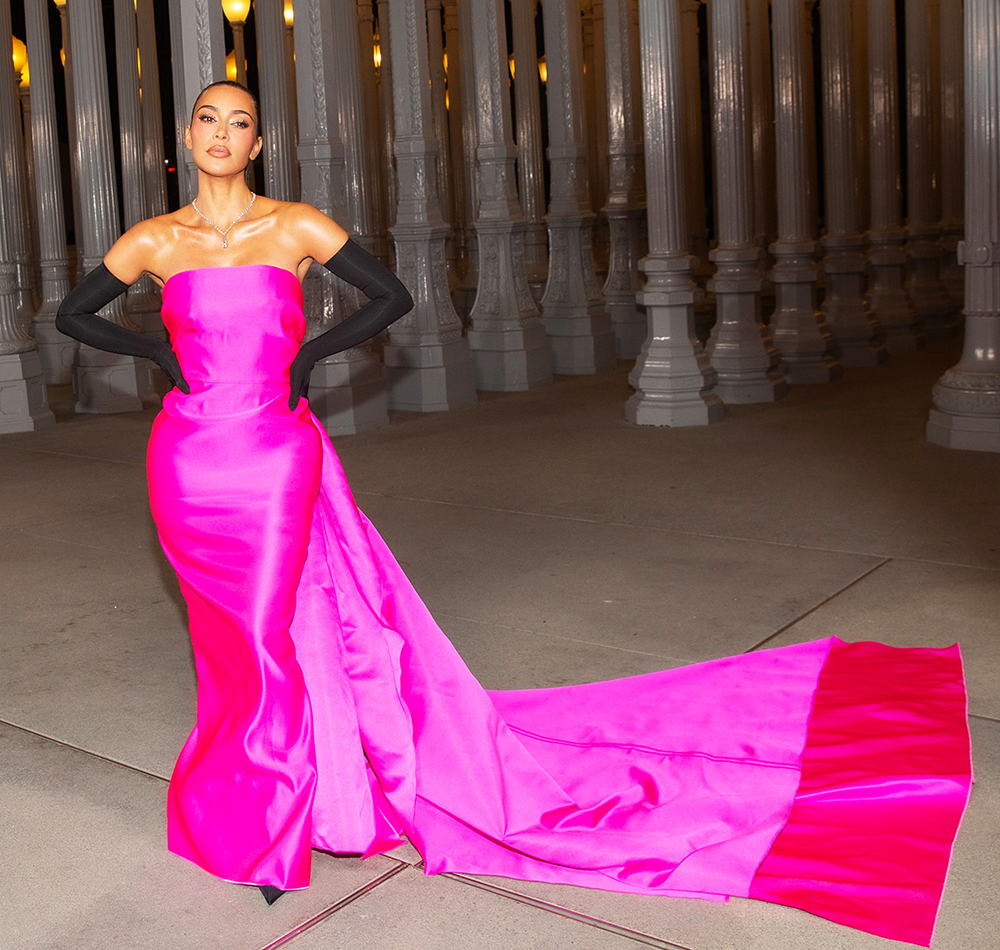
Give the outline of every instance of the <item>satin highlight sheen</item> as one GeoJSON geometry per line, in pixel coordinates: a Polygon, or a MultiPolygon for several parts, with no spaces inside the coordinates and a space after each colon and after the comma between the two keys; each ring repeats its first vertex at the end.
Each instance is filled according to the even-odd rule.
{"type": "Polygon", "coordinates": [[[794,906],[884,936],[928,945],[971,778],[965,692],[959,649],[913,650],[822,640],[622,680],[544,690],[484,691],[440,630],[372,525],[356,506],[336,454],[305,400],[288,410],[288,371],[305,331],[301,288],[295,274],[267,264],[182,271],[163,286],[163,319],[192,392],[169,392],[153,427],[148,454],[149,499],[159,535],[187,603],[198,681],[197,722],[178,759],[167,796],[169,849],[227,881],[294,889],[308,886],[311,848],[371,856],[410,840],[424,856],[426,872],[461,871],[630,892],[706,898],[753,897],[794,906]]]}

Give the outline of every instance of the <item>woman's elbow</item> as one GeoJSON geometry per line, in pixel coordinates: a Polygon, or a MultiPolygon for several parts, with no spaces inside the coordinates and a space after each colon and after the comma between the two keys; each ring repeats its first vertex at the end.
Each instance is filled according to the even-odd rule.
{"type": "Polygon", "coordinates": [[[404,286],[398,295],[398,315],[401,317],[410,312],[415,306],[414,301],[410,293],[404,286]]]}
{"type": "Polygon", "coordinates": [[[65,299],[60,305],[56,315],[54,324],[57,331],[71,337],[74,324],[72,316],[72,312],[66,305],[65,299]]]}

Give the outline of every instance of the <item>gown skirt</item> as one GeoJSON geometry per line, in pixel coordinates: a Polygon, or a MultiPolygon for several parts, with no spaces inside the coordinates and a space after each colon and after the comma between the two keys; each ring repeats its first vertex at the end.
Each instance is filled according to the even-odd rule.
{"type": "Polygon", "coordinates": [[[466,872],[627,892],[719,900],[745,896],[789,905],[882,936],[928,946],[972,779],[965,685],[959,649],[905,649],[828,639],[731,657],[621,680],[538,690],[486,691],[480,686],[432,618],[375,529],[356,505],[333,447],[304,399],[289,411],[288,369],[305,331],[302,290],[294,273],[268,264],[187,270],[170,278],[163,288],[163,318],[192,392],[169,392],[153,427],[148,453],[149,499],[161,542],[186,600],[198,682],[197,723],[181,751],[168,792],[168,848],[227,881],[297,890],[309,884],[311,848],[372,856],[409,840],[423,856],[425,873],[466,872]]]}

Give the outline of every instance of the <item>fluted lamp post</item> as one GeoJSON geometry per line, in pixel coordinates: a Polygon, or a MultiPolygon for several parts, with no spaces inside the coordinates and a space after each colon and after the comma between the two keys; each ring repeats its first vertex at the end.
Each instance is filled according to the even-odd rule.
{"type": "MultiPolygon", "coordinates": [[[[30,79],[26,44],[16,36],[12,36],[12,56],[23,120],[23,139],[28,203],[27,214],[31,217],[31,211],[34,207],[35,193],[32,171],[32,152],[29,87],[30,79]]],[[[33,245],[35,231],[31,222],[26,221],[33,245]]],[[[34,252],[36,248],[32,247],[29,251],[34,252]]],[[[34,280],[33,273],[30,278],[34,280]]]]}
{"type": "Polygon", "coordinates": [[[250,0],[222,0],[223,12],[230,24],[233,34],[235,61],[235,80],[245,86],[247,82],[244,40],[244,25],[250,9],[250,0]]]}
{"type": "Polygon", "coordinates": [[[948,448],[1000,452],[1000,243],[996,242],[1000,229],[1000,129],[994,119],[1000,110],[1000,91],[996,79],[1000,62],[1000,6],[993,0],[966,0],[963,8],[965,68],[965,237],[958,247],[958,261],[965,269],[965,335],[960,362],[946,371],[933,388],[933,404],[925,431],[928,441],[948,448]]]}
{"type": "Polygon", "coordinates": [[[25,43],[11,33],[15,88],[15,135],[19,146],[16,151],[14,174],[7,186],[24,191],[25,201],[11,202],[12,208],[20,208],[22,217],[17,242],[20,246],[17,254],[18,264],[18,286],[20,318],[25,325],[29,325],[36,317],[31,287],[36,283],[33,272],[33,262],[36,258],[35,249],[35,230],[32,225],[30,208],[33,204],[33,178],[29,169],[31,152],[30,129],[30,106],[28,101],[26,81],[27,69],[27,51],[25,43]],[[18,99],[25,111],[25,120],[22,124],[20,111],[17,107],[18,99]]]}
{"type": "MultiPolygon", "coordinates": [[[[16,36],[12,36],[12,55],[15,77],[18,88],[18,93],[22,109],[26,111],[23,124],[26,136],[30,136],[30,109],[29,88],[30,78],[26,43],[16,36]]],[[[26,158],[30,164],[30,138],[25,138],[25,144],[26,158]]]]}
{"type": "Polygon", "coordinates": [[[32,52],[34,71],[30,88],[31,110],[32,169],[34,178],[34,205],[32,209],[37,228],[40,303],[32,328],[46,383],[70,384],[78,343],[55,330],[55,322],[59,304],[70,290],[68,252],[59,156],[52,56],[49,46],[48,0],[25,0],[25,39],[32,52]]]}
{"type": "MultiPolygon", "coordinates": [[[[0,433],[33,430],[54,423],[54,418],[48,408],[42,374],[35,341],[28,333],[19,313],[18,258],[13,238],[17,237],[22,211],[23,193],[5,187],[0,194],[4,202],[0,222],[0,433]]],[[[14,168],[19,140],[16,131],[17,96],[13,70],[0,73],[0,166],[6,170],[14,168]]],[[[11,25],[9,6],[3,3],[0,7],[0,37],[10,32],[11,25]]]]}
{"type": "Polygon", "coordinates": [[[13,40],[13,58],[16,78],[19,83],[18,89],[23,119],[23,133],[26,179],[28,190],[28,210],[31,247],[31,281],[37,286],[37,275],[34,271],[38,260],[37,227],[35,218],[36,192],[33,162],[33,145],[31,119],[30,74],[26,44],[14,35],[13,40]]]}
{"type": "MultiPolygon", "coordinates": [[[[22,108],[30,108],[27,94],[29,82],[27,48],[25,43],[16,36],[12,35],[12,56],[14,71],[14,78],[22,108]]],[[[30,134],[30,121],[26,121],[24,125],[30,134]]],[[[26,151],[30,143],[25,142],[26,151]]]]}

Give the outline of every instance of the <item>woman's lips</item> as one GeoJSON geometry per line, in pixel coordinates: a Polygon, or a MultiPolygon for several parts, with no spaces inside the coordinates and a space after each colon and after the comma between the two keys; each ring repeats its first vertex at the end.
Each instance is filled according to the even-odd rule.
{"type": "Polygon", "coordinates": [[[219,146],[208,149],[208,153],[214,156],[219,157],[227,157],[232,153],[226,148],[219,146]]]}

